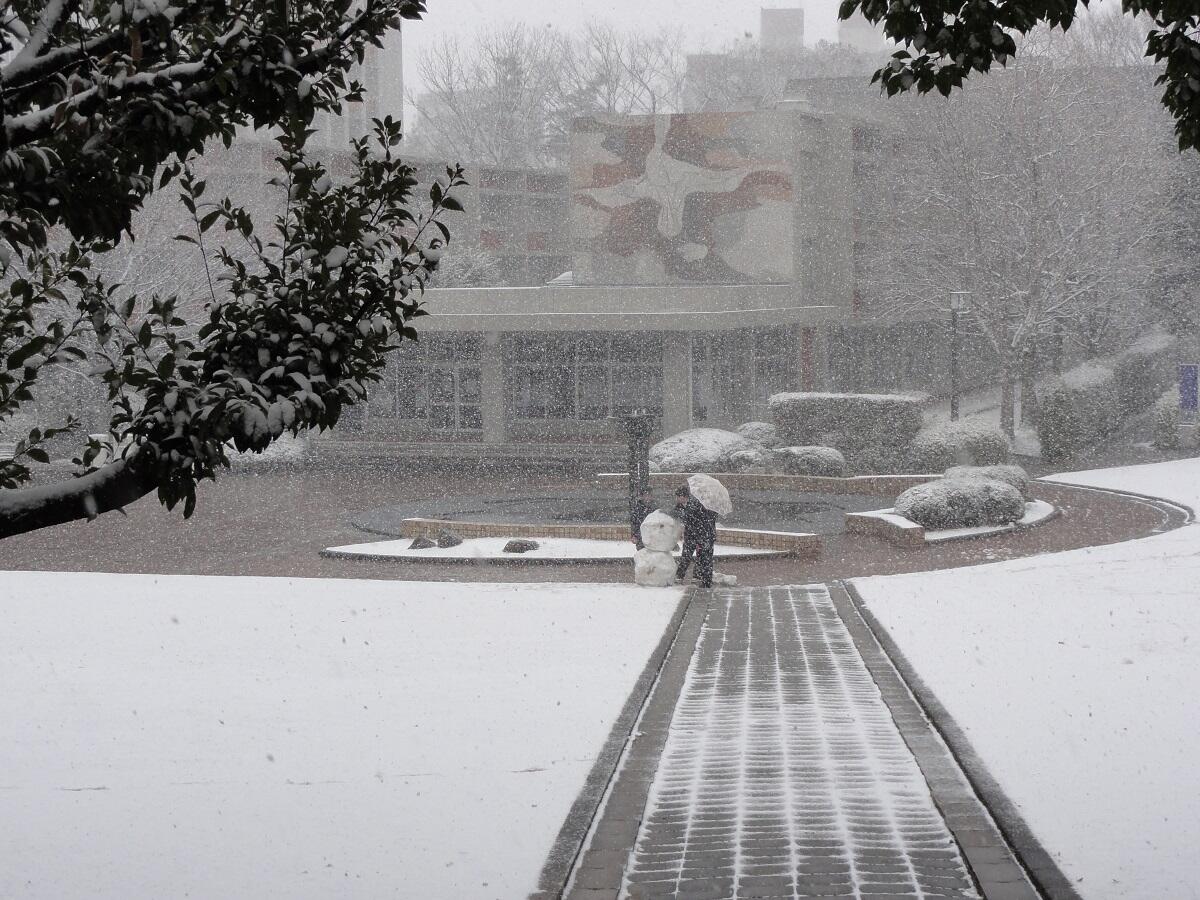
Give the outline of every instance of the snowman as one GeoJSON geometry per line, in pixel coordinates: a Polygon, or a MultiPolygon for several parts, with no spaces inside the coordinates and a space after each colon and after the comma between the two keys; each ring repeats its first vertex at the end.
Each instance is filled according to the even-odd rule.
{"type": "Polygon", "coordinates": [[[644,586],[671,586],[675,580],[676,562],[671,553],[681,540],[683,527],[679,521],[662,511],[654,511],[641,523],[640,532],[644,547],[634,555],[635,583],[644,586]]]}

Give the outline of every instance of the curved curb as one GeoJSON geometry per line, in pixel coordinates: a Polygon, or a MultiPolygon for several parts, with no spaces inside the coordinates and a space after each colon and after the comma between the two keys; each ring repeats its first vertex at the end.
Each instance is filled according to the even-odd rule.
{"type": "Polygon", "coordinates": [[[1038,889],[1050,900],[1082,900],[1072,883],[1032,831],[1016,806],[1003,790],[967,737],[966,733],[921,677],[888,632],[870,610],[851,580],[837,582],[844,588],[854,608],[884,651],[922,709],[940,735],[972,787],[993,817],[1005,840],[1013,850],[1038,889]]]}
{"type": "MultiPolygon", "coordinates": [[[[436,557],[394,556],[324,549],[318,554],[324,558],[397,564],[401,565],[432,563],[451,565],[488,565],[520,567],[575,565],[608,565],[633,564],[633,557],[530,557],[515,553],[512,558],[494,557],[436,557]]],[[[736,561],[787,558],[787,551],[773,550],[763,550],[759,552],[743,553],[728,555],[714,554],[714,561],[736,561]]]]}
{"type": "MultiPolygon", "coordinates": [[[[1134,499],[1169,513],[1165,517],[1168,527],[1151,532],[1151,534],[1163,533],[1196,522],[1196,513],[1191,507],[1179,502],[1156,496],[1132,491],[1052,480],[1043,477],[1034,480],[1039,483],[1051,486],[1058,486],[1134,499]],[[1171,511],[1183,516],[1183,521],[1171,524],[1171,511]]],[[[1128,540],[1136,540],[1141,538],[1132,538],[1128,540]]]]}

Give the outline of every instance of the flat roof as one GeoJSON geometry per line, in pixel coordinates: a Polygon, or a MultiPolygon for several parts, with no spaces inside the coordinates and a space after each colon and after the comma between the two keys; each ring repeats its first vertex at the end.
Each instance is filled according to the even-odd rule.
{"type": "Polygon", "coordinates": [[[425,293],[424,307],[430,314],[420,325],[426,331],[712,331],[786,324],[814,324],[849,317],[849,307],[800,304],[800,287],[794,284],[690,285],[547,285],[528,287],[432,288],[425,293]]]}

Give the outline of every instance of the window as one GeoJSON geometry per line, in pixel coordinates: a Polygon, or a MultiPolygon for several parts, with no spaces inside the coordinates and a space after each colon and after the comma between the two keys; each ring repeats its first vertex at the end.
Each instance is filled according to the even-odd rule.
{"type": "Polygon", "coordinates": [[[504,347],[510,408],[517,419],[600,421],[611,415],[622,415],[638,407],[661,413],[662,381],[662,341],[659,335],[613,335],[593,334],[571,335],[511,335],[504,347]]]}
{"type": "Polygon", "coordinates": [[[373,417],[392,416],[403,424],[425,423],[430,428],[446,430],[480,430],[482,426],[479,358],[482,335],[425,336],[417,344],[405,344],[396,355],[396,362],[381,386],[375,387],[371,410],[373,417]]]}

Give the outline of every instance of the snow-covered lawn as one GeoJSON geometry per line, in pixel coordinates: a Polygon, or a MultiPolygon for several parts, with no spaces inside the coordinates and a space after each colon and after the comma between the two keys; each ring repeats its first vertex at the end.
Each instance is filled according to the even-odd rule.
{"type": "MultiPolygon", "coordinates": [[[[956,570],[856,580],[856,586],[912,664],[964,730],[977,752],[1086,900],[1173,900],[1200,897],[1200,702],[1200,525],[1193,524],[1168,533],[1130,542],[956,570]]],[[[1055,480],[1130,490],[1200,507],[1200,459],[1060,475],[1055,480]]]]}
{"type": "Polygon", "coordinates": [[[676,607],[681,592],[616,586],[440,584],[370,581],[136,576],[8,572],[0,580],[0,898],[147,900],[151,898],[422,898],[426,900],[517,899],[533,889],[548,850],[626,698],[676,607]]]}
{"type": "MultiPolygon", "coordinates": [[[[471,538],[454,547],[410,550],[411,539],[379,541],[329,548],[326,552],[331,555],[373,556],[419,560],[433,558],[447,560],[503,559],[517,561],[526,558],[563,561],[576,560],[598,561],[603,560],[627,560],[632,563],[636,548],[632,542],[567,538],[540,538],[535,538],[540,548],[524,553],[504,553],[503,549],[509,538],[471,538]]],[[[717,545],[713,551],[716,557],[773,555],[773,551],[748,547],[717,545]]]]}

